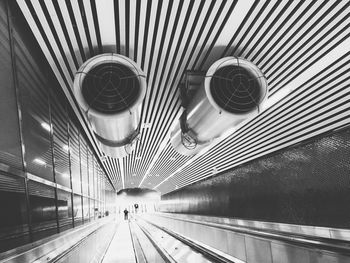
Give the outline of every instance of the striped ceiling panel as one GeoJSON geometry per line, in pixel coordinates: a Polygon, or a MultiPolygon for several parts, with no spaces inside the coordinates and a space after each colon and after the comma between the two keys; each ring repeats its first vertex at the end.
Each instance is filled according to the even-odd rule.
{"type": "Polygon", "coordinates": [[[122,159],[103,158],[104,167],[114,184],[116,190],[137,186],[157,189],[164,194],[253,159],[302,141],[318,134],[349,124],[349,97],[350,1],[337,1],[280,1],[222,0],[212,1],[190,0],[165,1],[147,0],[55,0],[17,0],[20,7],[62,87],[83,124],[96,151],[100,153],[91,130],[72,97],[72,85],[75,72],[85,60],[100,53],[113,52],[127,56],[139,64],[147,76],[148,89],[142,109],[142,123],[141,138],[132,154],[122,159]],[[185,70],[206,71],[212,63],[220,58],[231,55],[241,56],[255,63],[266,75],[269,86],[269,99],[264,111],[258,116],[237,127],[233,133],[227,134],[217,141],[213,147],[193,157],[185,157],[175,152],[168,143],[171,127],[181,114],[180,101],[177,88],[185,70]]]}

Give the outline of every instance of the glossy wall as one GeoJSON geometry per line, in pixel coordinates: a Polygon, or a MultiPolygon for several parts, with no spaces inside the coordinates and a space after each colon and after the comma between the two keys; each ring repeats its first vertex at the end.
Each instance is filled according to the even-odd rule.
{"type": "Polygon", "coordinates": [[[296,145],[246,163],[207,179],[162,196],[160,211],[166,212],[194,214],[227,217],[260,221],[318,226],[346,228],[350,228],[350,211],[348,207],[350,200],[349,188],[350,184],[350,127],[344,127],[343,129],[334,131],[315,137],[296,145]]]}
{"type": "Polygon", "coordinates": [[[97,219],[102,216],[113,213],[113,204],[115,193],[98,161],[69,105],[40,50],[15,1],[0,0],[0,210],[0,252],[46,237],[97,219]]]}

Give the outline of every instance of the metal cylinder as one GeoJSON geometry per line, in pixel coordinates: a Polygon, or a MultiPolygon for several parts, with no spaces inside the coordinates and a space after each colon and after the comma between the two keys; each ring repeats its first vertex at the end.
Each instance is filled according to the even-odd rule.
{"type": "Polygon", "coordinates": [[[184,126],[180,120],[171,133],[171,144],[175,150],[184,155],[193,155],[209,145],[215,139],[219,137],[227,130],[237,125],[244,120],[252,117],[258,114],[260,105],[267,99],[267,80],[259,69],[252,63],[242,58],[232,57],[226,57],[217,61],[211,66],[207,72],[202,85],[198,90],[189,104],[185,109],[186,117],[185,123],[186,131],[180,126],[184,126]]]}
{"type": "Polygon", "coordinates": [[[74,83],[74,94],[81,108],[85,113],[100,144],[102,151],[108,156],[116,158],[125,156],[131,153],[136,138],[139,133],[140,118],[142,102],[145,96],[147,84],[145,75],[136,63],[124,56],[112,53],[108,53],[95,56],[86,61],[79,69],[75,76],[74,83]]]}

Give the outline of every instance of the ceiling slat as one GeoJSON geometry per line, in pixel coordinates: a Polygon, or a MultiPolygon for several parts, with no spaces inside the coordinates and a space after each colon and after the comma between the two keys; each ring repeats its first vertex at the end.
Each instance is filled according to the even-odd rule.
{"type": "MultiPolygon", "coordinates": [[[[153,188],[165,193],[232,168],[238,165],[339,127],[350,123],[346,115],[349,108],[349,64],[350,14],[350,1],[277,1],[229,0],[211,1],[191,0],[187,1],[115,0],[46,1],[38,0],[16,0],[19,5],[41,48],[71,104],[80,115],[71,90],[75,72],[86,59],[99,53],[114,52],[127,56],[137,62],[147,75],[148,89],[142,109],[140,141],[136,142],[136,149],[128,156],[118,160],[107,157],[101,161],[116,189],[139,186],[153,188]],[[239,55],[252,61],[265,73],[269,84],[269,99],[260,115],[236,127],[232,133],[227,132],[210,147],[193,157],[179,155],[171,146],[169,141],[170,133],[181,114],[178,86],[186,70],[206,71],[213,62],[222,57],[230,55],[239,55]]],[[[92,143],[96,148],[97,144],[89,125],[84,126],[92,143]]],[[[88,120],[80,118],[84,124],[88,120]]]]}

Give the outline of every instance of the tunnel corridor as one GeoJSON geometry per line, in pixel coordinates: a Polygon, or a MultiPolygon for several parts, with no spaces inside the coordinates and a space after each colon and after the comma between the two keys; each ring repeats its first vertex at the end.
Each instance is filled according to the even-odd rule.
{"type": "Polygon", "coordinates": [[[15,262],[127,263],[166,262],[305,263],[350,263],[350,2],[345,0],[330,1],[178,0],[0,0],[0,263],[15,262]]]}

